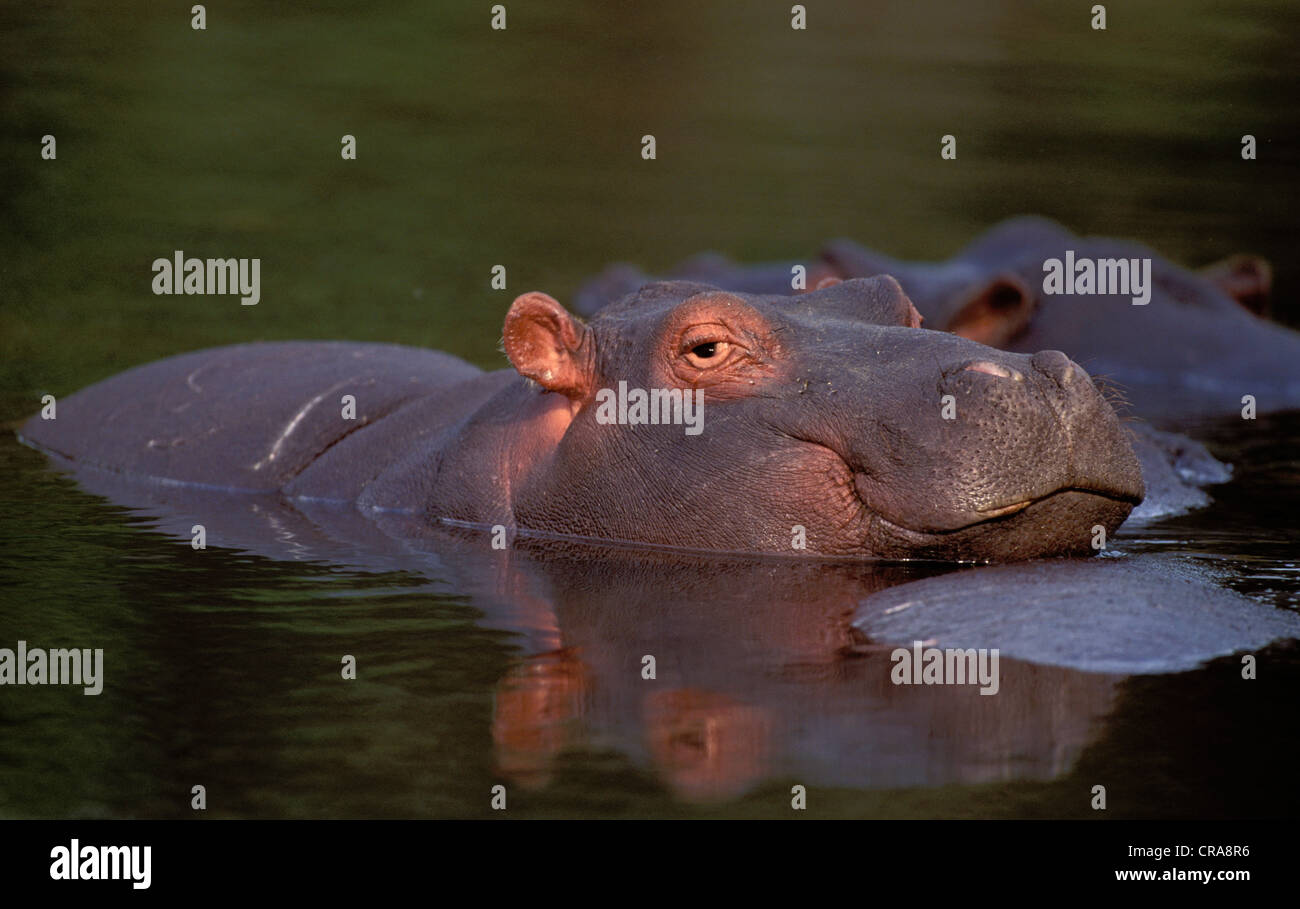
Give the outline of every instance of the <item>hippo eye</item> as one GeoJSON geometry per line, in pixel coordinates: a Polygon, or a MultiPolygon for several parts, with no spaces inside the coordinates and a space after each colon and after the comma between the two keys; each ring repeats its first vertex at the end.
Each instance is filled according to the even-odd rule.
{"type": "Polygon", "coordinates": [[[695,343],[688,342],[689,347],[684,351],[685,358],[694,367],[700,369],[706,369],[718,366],[728,360],[733,346],[730,342],[723,340],[709,340],[695,343]]]}

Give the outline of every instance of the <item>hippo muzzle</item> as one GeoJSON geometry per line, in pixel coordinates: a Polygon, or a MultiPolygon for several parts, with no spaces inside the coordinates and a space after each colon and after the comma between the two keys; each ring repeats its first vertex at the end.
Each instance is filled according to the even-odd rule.
{"type": "Polygon", "coordinates": [[[899,419],[891,431],[871,434],[869,448],[849,455],[856,492],[873,515],[874,550],[897,557],[985,560],[1052,554],[1088,554],[1098,550],[1144,495],[1140,465],[1110,405],[1082,368],[1057,350],[1020,355],[991,351],[977,357],[963,357],[940,370],[938,408],[932,400],[910,402],[911,421],[899,419]],[[927,449],[944,457],[917,455],[927,449]]]}

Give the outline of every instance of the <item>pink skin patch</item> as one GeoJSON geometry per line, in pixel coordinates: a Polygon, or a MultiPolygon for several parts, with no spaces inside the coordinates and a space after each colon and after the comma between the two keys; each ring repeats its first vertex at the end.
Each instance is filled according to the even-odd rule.
{"type": "Polygon", "coordinates": [[[581,404],[557,393],[542,394],[520,414],[520,430],[516,435],[515,453],[521,468],[530,469],[546,461],[554,452],[573,420],[581,404]]]}

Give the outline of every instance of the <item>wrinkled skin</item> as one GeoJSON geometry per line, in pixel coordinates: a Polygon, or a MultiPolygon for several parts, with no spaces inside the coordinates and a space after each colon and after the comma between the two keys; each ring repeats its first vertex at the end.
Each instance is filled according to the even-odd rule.
{"type": "MultiPolygon", "coordinates": [[[[827,244],[819,260],[806,263],[806,288],[814,288],[828,277],[852,278],[888,274],[896,278],[924,317],[926,327],[949,331],[1003,349],[1024,353],[1046,348],[1061,350],[1126,397],[1133,414],[1169,428],[1183,427],[1200,418],[1239,415],[1244,395],[1254,396],[1258,413],[1300,408],[1300,334],[1265,319],[1272,279],[1268,263],[1251,256],[1235,255],[1195,273],[1179,267],[1138,243],[1078,236],[1045,218],[1025,217],[1002,222],[944,263],[902,262],[841,239],[827,244]],[[1129,295],[1045,294],[1043,261],[1061,258],[1071,249],[1077,258],[1152,258],[1151,302],[1136,307],[1129,295]]],[[[759,293],[791,293],[791,263],[743,267],[717,255],[701,255],[677,267],[671,275],[703,280],[724,288],[759,293]]],[[[617,264],[579,288],[576,301],[579,312],[592,313],[649,279],[631,266],[617,264]]]]}
{"type": "Polygon", "coordinates": [[[916,328],[920,319],[894,279],[845,281],[799,298],[747,296],[687,282],[656,285],[604,310],[586,326],[545,294],[524,294],[505,319],[504,348],[516,371],[484,373],[445,354],[379,345],[311,343],[245,345],[185,355],[135,369],[59,401],[57,420],[31,419],[22,431],[25,440],[74,465],[93,466],[147,481],[196,484],[312,502],[354,503],[363,513],[410,512],[425,518],[528,532],[711,550],[860,557],[1002,560],[1093,551],[1096,526],[1113,532],[1143,495],[1139,466],[1113,412],[1083,371],[1058,351],[1008,355],[957,336],[916,328]],[[692,436],[680,425],[606,425],[597,420],[596,393],[624,381],[632,388],[704,389],[704,432],[692,436]],[[356,420],[341,418],[342,395],[356,397],[356,420]],[[956,419],[941,417],[941,402],[951,394],[956,419]],[[796,525],[805,529],[806,549],[792,548],[796,525]]]}

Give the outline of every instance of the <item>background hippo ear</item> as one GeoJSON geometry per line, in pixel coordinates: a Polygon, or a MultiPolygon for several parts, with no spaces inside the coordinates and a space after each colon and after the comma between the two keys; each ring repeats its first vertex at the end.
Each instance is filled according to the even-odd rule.
{"type": "Polygon", "coordinates": [[[936,327],[990,346],[1004,347],[1027,329],[1037,303],[1037,298],[1021,278],[1009,272],[999,274],[975,284],[967,285],[944,308],[936,327]]]}
{"type": "Polygon", "coordinates": [[[721,285],[718,278],[727,278],[740,267],[736,262],[724,255],[710,250],[690,257],[676,265],[670,272],[672,279],[694,281],[721,285]]]}
{"type": "Polygon", "coordinates": [[[838,275],[845,278],[864,278],[882,274],[898,274],[901,263],[882,254],[875,252],[847,239],[837,239],[828,242],[822,249],[822,259],[838,275]]]}
{"type": "Polygon", "coordinates": [[[506,316],[503,334],[503,347],[514,368],[522,375],[536,381],[549,391],[560,393],[574,399],[585,398],[594,380],[594,347],[589,328],[569,314],[554,298],[539,292],[531,292],[522,295],[515,300],[506,316]]]}
{"type": "Polygon", "coordinates": [[[575,310],[584,317],[590,317],[606,306],[613,303],[634,292],[653,280],[648,275],[633,265],[625,263],[616,263],[609,266],[600,273],[584,282],[577,290],[572,301],[575,310]]]}
{"type": "Polygon", "coordinates": [[[1060,224],[1048,218],[1040,216],[1017,216],[1003,221],[992,227],[961,250],[954,258],[962,261],[983,263],[990,266],[1031,255],[1043,249],[1064,249],[1077,239],[1076,235],[1060,224]]]}
{"type": "Polygon", "coordinates": [[[1262,257],[1249,254],[1235,254],[1201,269],[1199,274],[1248,310],[1262,317],[1267,317],[1271,309],[1272,270],[1270,263],[1262,257]]]}

